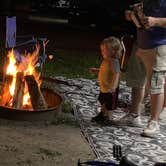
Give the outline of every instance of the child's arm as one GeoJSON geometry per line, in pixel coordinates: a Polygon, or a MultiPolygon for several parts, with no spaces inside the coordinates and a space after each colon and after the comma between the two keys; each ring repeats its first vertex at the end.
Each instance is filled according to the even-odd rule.
{"type": "Polygon", "coordinates": [[[96,68],[92,67],[94,68],[89,68],[89,72],[95,74],[99,72],[99,68],[96,68]]]}
{"type": "Polygon", "coordinates": [[[119,84],[120,74],[119,72],[114,72],[112,76],[112,79],[109,91],[107,92],[115,92],[115,91],[119,84]]]}

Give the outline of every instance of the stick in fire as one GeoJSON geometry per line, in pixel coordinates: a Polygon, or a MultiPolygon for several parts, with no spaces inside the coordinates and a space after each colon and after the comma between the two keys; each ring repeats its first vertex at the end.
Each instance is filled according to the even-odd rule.
{"type": "Polygon", "coordinates": [[[30,97],[33,109],[44,109],[48,108],[47,104],[37,83],[33,75],[28,75],[24,76],[25,78],[25,80],[27,84],[30,97]]]}
{"type": "Polygon", "coordinates": [[[13,98],[12,107],[15,108],[20,109],[22,108],[23,100],[24,92],[25,82],[23,81],[24,77],[24,73],[22,72],[17,72],[16,77],[16,81],[14,93],[13,98]]]}

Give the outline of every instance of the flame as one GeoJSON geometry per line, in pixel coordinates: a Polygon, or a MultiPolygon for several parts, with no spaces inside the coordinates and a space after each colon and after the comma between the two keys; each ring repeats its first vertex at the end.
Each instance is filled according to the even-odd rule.
{"type": "Polygon", "coordinates": [[[34,65],[33,67],[31,63],[29,63],[27,68],[25,72],[25,75],[32,75],[34,72],[34,65]]]}
{"type": "Polygon", "coordinates": [[[23,106],[28,105],[30,105],[30,97],[28,92],[26,92],[25,94],[24,92],[23,101],[23,106]]]}
{"type": "Polygon", "coordinates": [[[16,60],[15,58],[13,48],[12,51],[10,51],[8,55],[9,61],[9,63],[7,67],[6,74],[14,76],[13,77],[13,79],[11,84],[9,88],[10,92],[10,93],[13,97],[14,93],[15,86],[16,80],[16,75],[17,71],[16,60]]]}
{"type": "MultiPolygon", "coordinates": [[[[39,49],[40,48],[39,45],[37,45],[35,51],[31,54],[27,53],[29,54],[21,55],[22,60],[20,61],[22,62],[17,62],[15,54],[13,48],[8,54],[8,56],[9,62],[6,69],[6,74],[8,75],[12,75],[13,78],[12,81],[11,85],[9,87],[9,91],[12,97],[14,95],[16,80],[17,71],[18,72],[23,72],[24,74],[24,76],[29,75],[34,75],[35,78],[39,86],[40,84],[39,80],[40,74],[35,71],[35,65],[38,59],[39,49]]],[[[25,84],[23,100],[23,107],[31,106],[30,97],[27,86],[25,84]]],[[[12,99],[11,99],[10,103],[12,103],[12,99]]]]}
{"type": "Polygon", "coordinates": [[[15,77],[17,72],[16,59],[15,58],[13,48],[11,52],[9,52],[8,56],[9,60],[9,64],[7,68],[6,74],[11,75],[15,74],[15,77]]]}

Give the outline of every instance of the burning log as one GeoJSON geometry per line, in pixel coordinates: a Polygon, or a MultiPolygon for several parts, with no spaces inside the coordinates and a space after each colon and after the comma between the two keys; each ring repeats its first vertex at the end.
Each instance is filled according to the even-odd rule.
{"type": "Polygon", "coordinates": [[[27,84],[30,97],[33,109],[47,109],[48,107],[46,102],[39,87],[38,86],[38,85],[33,75],[26,75],[25,78],[27,84]]]}
{"type": "Polygon", "coordinates": [[[13,76],[11,75],[5,75],[4,82],[4,84],[2,92],[2,96],[0,102],[0,104],[4,106],[8,106],[10,101],[12,97],[9,90],[11,89],[9,89],[11,82],[12,84],[13,76]]]}
{"type": "Polygon", "coordinates": [[[19,109],[22,108],[23,100],[24,92],[25,82],[23,81],[24,75],[24,73],[22,72],[17,72],[16,76],[16,80],[14,93],[13,98],[12,107],[15,108],[19,109]]]}

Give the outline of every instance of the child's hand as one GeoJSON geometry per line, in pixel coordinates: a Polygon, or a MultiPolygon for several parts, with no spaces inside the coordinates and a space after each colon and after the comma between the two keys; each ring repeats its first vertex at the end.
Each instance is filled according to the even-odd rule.
{"type": "Polygon", "coordinates": [[[97,68],[93,68],[95,67],[91,68],[88,69],[90,73],[96,73],[100,70],[97,68]]]}
{"type": "Polygon", "coordinates": [[[116,91],[116,89],[110,89],[106,92],[111,93],[112,93],[116,91]]]}

